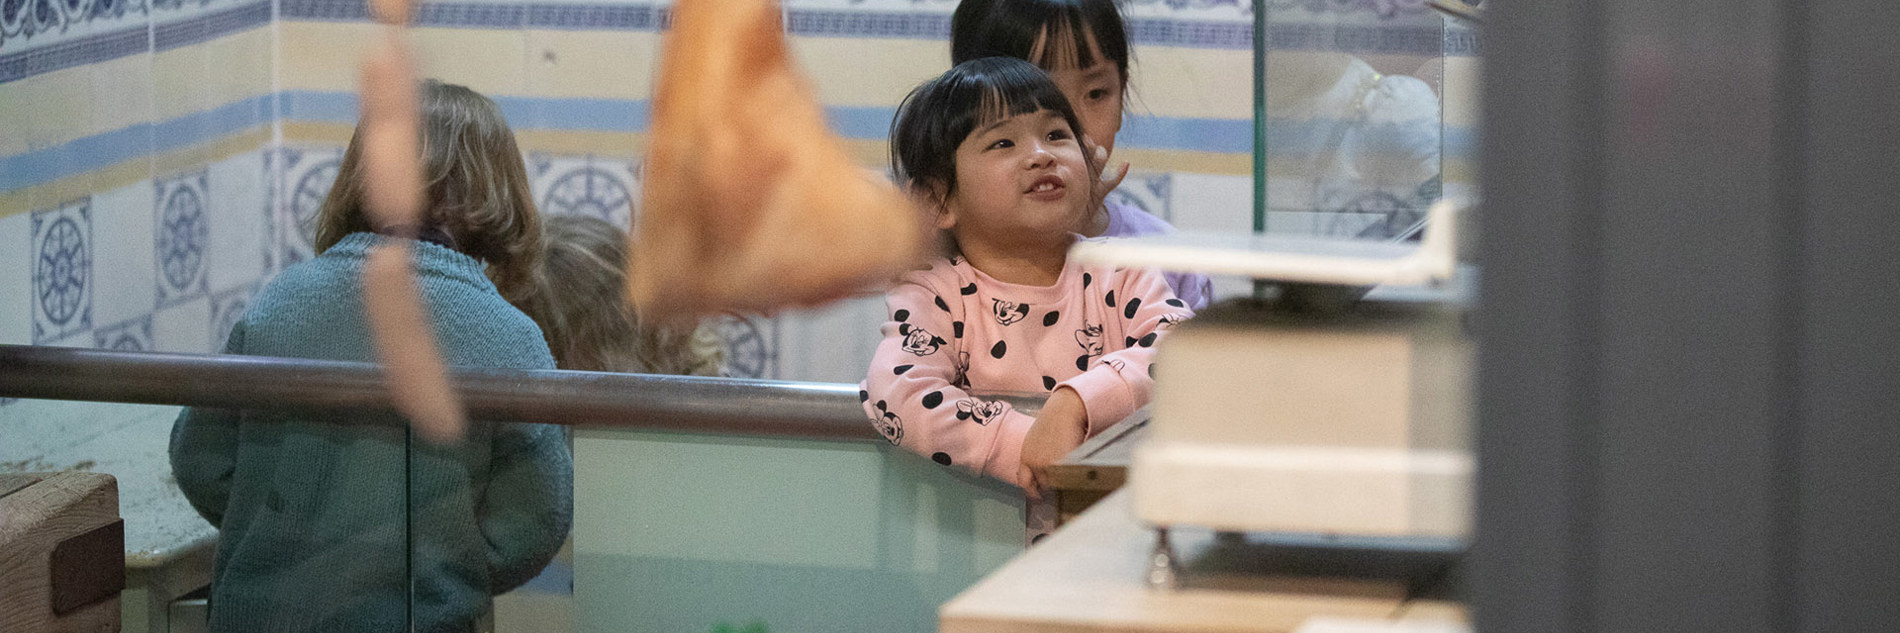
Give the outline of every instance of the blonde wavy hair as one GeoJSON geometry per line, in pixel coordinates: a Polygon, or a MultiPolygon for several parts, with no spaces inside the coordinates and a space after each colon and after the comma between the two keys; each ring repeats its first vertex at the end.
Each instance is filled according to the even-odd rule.
{"type": "Polygon", "coordinates": [[[625,232],[603,220],[584,216],[560,215],[547,217],[542,284],[516,305],[541,325],[560,369],[709,376],[718,375],[723,361],[723,346],[712,328],[644,322],[624,301],[625,276],[628,262],[625,232]]]}
{"type": "MultiPolygon", "coordinates": [[[[421,90],[425,192],[427,204],[422,232],[445,235],[455,250],[488,263],[488,275],[505,297],[515,299],[533,290],[543,248],[543,231],[532,197],[528,176],[512,132],[496,103],[466,87],[427,80],[421,90]]],[[[315,247],[320,254],[351,233],[377,231],[364,207],[360,127],[346,150],[336,182],[317,213],[315,247]]]]}

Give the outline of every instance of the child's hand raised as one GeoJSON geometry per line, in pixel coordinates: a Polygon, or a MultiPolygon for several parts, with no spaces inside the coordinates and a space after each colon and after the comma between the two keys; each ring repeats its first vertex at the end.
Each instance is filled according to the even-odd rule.
{"type": "Polygon", "coordinates": [[[1047,468],[1060,460],[1084,441],[1086,434],[1086,409],[1082,400],[1074,390],[1065,386],[1057,389],[1046,402],[1025,437],[1021,455],[1019,479],[1027,484],[1024,489],[1031,497],[1039,499],[1047,481],[1047,468]]]}
{"type": "Polygon", "coordinates": [[[1107,148],[1097,145],[1090,136],[1083,135],[1084,150],[1092,156],[1091,167],[1095,170],[1091,195],[1092,209],[1101,207],[1109,193],[1118,188],[1129,172],[1131,165],[1126,162],[1121,163],[1118,167],[1112,170],[1108,169],[1110,154],[1107,148]]]}

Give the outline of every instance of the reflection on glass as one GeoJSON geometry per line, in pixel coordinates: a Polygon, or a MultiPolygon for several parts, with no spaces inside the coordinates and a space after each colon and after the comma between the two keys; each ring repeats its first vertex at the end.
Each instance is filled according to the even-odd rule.
{"type": "Polygon", "coordinates": [[[1378,3],[1377,9],[1359,4],[1268,1],[1255,23],[1267,36],[1264,57],[1265,128],[1264,179],[1255,185],[1264,202],[1265,228],[1270,232],[1376,240],[1417,239],[1426,209],[1442,195],[1440,98],[1434,88],[1442,67],[1443,19],[1419,2],[1378,3]]]}

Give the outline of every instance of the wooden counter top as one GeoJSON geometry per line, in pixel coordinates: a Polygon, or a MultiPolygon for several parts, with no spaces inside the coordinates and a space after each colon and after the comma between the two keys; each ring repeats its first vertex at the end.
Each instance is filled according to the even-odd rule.
{"type": "Polygon", "coordinates": [[[1176,528],[1170,533],[1174,549],[1185,568],[1182,588],[1166,591],[1150,590],[1143,583],[1156,533],[1134,519],[1127,490],[1111,495],[940,609],[940,630],[946,633],[1014,633],[1036,631],[1089,632],[1296,632],[1312,618],[1323,617],[1322,627],[1351,622],[1418,625],[1420,630],[1464,630],[1462,606],[1452,602],[1409,600],[1404,582],[1267,575],[1237,571],[1232,563],[1201,564],[1217,543],[1210,530],[1176,528]]]}

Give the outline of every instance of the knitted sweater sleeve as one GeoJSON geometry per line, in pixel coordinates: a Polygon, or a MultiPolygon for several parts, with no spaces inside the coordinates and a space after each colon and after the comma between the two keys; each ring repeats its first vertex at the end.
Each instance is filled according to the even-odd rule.
{"type": "MultiPolygon", "coordinates": [[[[239,411],[234,409],[221,409],[190,407],[181,412],[172,429],[168,452],[173,474],[178,486],[194,509],[216,528],[221,526],[229,499],[237,460],[239,411]]],[[[228,354],[243,354],[244,324],[241,320],[233,329],[222,352],[228,354]]]]}
{"type": "Polygon", "coordinates": [[[953,278],[946,282],[947,272],[916,273],[886,295],[891,318],[882,328],[883,338],[874,354],[860,396],[873,427],[888,441],[936,461],[999,479],[1020,487],[1019,470],[1023,440],[1035,418],[1014,410],[1006,402],[981,400],[970,395],[965,375],[969,360],[957,342],[961,306],[953,278]]]}
{"type": "MultiPolygon", "coordinates": [[[[488,544],[491,593],[500,594],[520,586],[535,577],[555,556],[571,528],[573,463],[564,429],[550,424],[504,423],[496,425],[488,481],[480,503],[479,526],[488,544]]],[[[531,337],[524,335],[518,348],[523,354],[516,369],[554,369],[554,362],[537,329],[531,337]]]]}
{"type": "Polygon", "coordinates": [[[1112,295],[1117,317],[1123,321],[1124,340],[1103,342],[1112,350],[1095,361],[1088,370],[1059,384],[1073,388],[1082,399],[1086,410],[1088,434],[1092,435],[1126,418],[1151,400],[1154,382],[1151,370],[1155,342],[1173,325],[1192,317],[1193,313],[1186,303],[1174,296],[1160,273],[1143,269],[1126,269],[1120,273],[1112,295]]]}

